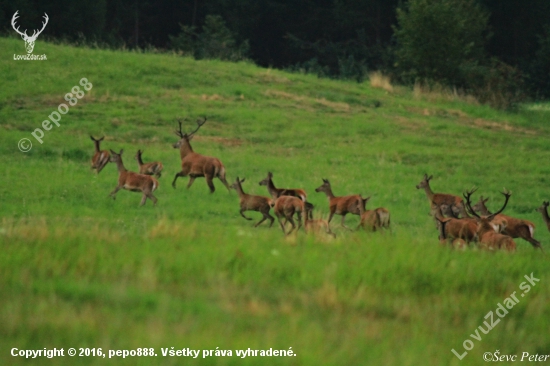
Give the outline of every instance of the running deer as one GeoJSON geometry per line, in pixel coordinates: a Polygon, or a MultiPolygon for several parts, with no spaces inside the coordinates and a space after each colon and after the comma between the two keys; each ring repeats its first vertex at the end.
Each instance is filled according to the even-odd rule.
{"type": "Polygon", "coordinates": [[[512,237],[496,232],[491,222],[494,218],[504,210],[509,200],[511,193],[505,190],[501,193],[505,196],[505,200],[504,204],[500,210],[493,214],[479,216],[472,208],[470,199],[473,192],[471,189],[463,194],[466,201],[466,207],[471,215],[475,216],[477,223],[477,234],[481,247],[491,250],[503,249],[510,251],[516,251],[516,244],[512,237]]]}
{"type": "Polygon", "coordinates": [[[306,202],[307,196],[306,192],[301,189],[290,189],[276,188],[272,180],[273,174],[269,171],[267,177],[263,180],[259,182],[259,185],[267,186],[268,191],[274,200],[284,195],[289,196],[299,197],[302,201],[306,202]]]}
{"type": "Polygon", "coordinates": [[[143,196],[140,205],[143,206],[146,202],[147,197],[154,202],[152,203],[156,206],[157,198],[152,194],[159,186],[157,179],[148,175],[144,175],[129,171],[125,168],[122,159],[123,150],[121,149],[118,155],[115,151],[111,150],[110,162],[116,163],[119,173],[118,183],[115,189],[109,195],[114,199],[116,199],[116,193],[121,189],[128,190],[134,192],[142,192],[143,196]]]}
{"type": "Polygon", "coordinates": [[[230,187],[226,180],[226,174],[224,166],[219,159],[202,155],[194,152],[190,144],[190,141],[203,124],[206,124],[206,117],[202,121],[197,119],[197,127],[194,131],[187,133],[182,133],[182,122],[178,121],[180,129],[175,131],[176,135],[180,137],[179,141],[173,144],[173,148],[180,148],[182,171],[176,174],[172,183],[173,188],[176,188],[176,181],[178,177],[182,177],[189,176],[189,180],[187,188],[190,188],[196,177],[205,177],[211,193],[215,192],[215,187],[213,183],[213,178],[217,177],[226,187],[229,191],[230,187]]]}
{"type": "Polygon", "coordinates": [[[270,221],[270,227],[273,225],[274,219],[269,213],[270,210],[273,205],[273,200],[268,197],[247,194],[243,191],[241,183],[245,181],[245,178],[241,179],[237,177],[235,182],[229,187],[237,190],[240,200],[240,213],[242,217],[248,220],[252,220],[252,218],[246,217],[244,214],[245,211],[257,211],[263,214],[263,218],[253,226],[256,227],[267,219],[271,220],[270,221]]]}
{"type": "Polygon", "coordinates": [[[462,247],[461,243],[463,242],[469,245],[473,241],[477,241],[477,221],[471,217],[461,218],[454,217],[454,213],[448,213],[453,217],[444,217],[444,212],[453,210],[447,205],[443,205],[439,206],[432,202],[432,212],[438,223],[438,227],[441,234],[441,226],[444,226],[445,238],[454,246],[462,247]]]}
{"type": "Polygon", "coordinates": [[[143,163],[142,156],[143,151],[139,150],[138,150],[136,155],[135,158],[137,160],[139,167],[139,174],[151,175],[155,176],[159,179],[161,177],[161,173],[163,169],[163,165],[161,162],[157,162],[143,163]]]}
{"type": "Polygon", "coordinates": [[[307,215],[306,208],[306,203],[299,198],[292,196],[283,195],[276,199],[274,205],[274,212],[284,233],[288,235],[295,229],[300,230],[298,229],[302,226],[302,222],[301,218],[303,213],[307,215]],[[285,230],[285,226],[287,222],[291,222],[292,228],[287,233],[285,230]],[[296,228],[293,217],[296,213],[298,221],[298,227],[296,228]],[[282,217],[286,218],[285,219],[285,223],[282,222],[282,217]]]}
{"type": "MultiPolygon", "coordinates": [[[[535,224],[527,220],[515,218],[504,214],[499,214],[494,217],[493,222],[500,226],[500,232],[513,238],[521,238],[529,242],[535,249],[538,248],[543,250],[540,242],[532,237],[534,236],[535,224]]],[[[482,214],[483,215],[491,215],[491,212],[487,208],[485,204],[488,200],[488,198],[484,199],[481,197],[479,201],[472,208],[473,210],[482,214]]]]}
{"type": "Polygon", "coordinates": [[[322,231],[331,236],[335,238],[337,236],[330,229],[328,221],[323,219],[312,219],[313,204],[308,206],[306,203],[306,214],[304,217],[304,228],[307,233],[317,233],[322,231]]]}
{"type": "Polygon", "coordinates": [[[439,193],[434,193],[430,186],[430,181],[433,177],[433,175],[427,176],[429,175],[425,174],[423,180],[415,187],[418,189],[424,189],[425,193],[431,205],[432,202],[438,205],[446,204],[453,208],[453,211],[457,211],[464,217],[468,216],[464,207],[464,203],[462,198],[458,196],[449,194],[439,193]]]}
{"type": "Polygon", "coordinates": [[[345,216],[349,213],[359,215],[361,214],[360,207],[362,203],[360,195],[351,195],[347,196],[335,197],[332,191],[330,183],[327,179],[323,179],[323,184],[314,191],[319,192],[324,192],[329,200],[329,208],[330,212],[328,220],[329,224],[335,214],[343,216],[342,217],[341,225],[346,228],[351,230],[349,227],[345,226],[345,216]]]}
{"type": "Polygon", "coordinates": [[[95,148],[95,152],[92,158],[92,162],[91,167],[92,170],[96,170],[97,174],[106,166],[110,159],[109,152],[106,150],[100,151],[100,142],[103,141],[104,137],[97,139],[90,135],[91,140],[94,141],[95,148]]]}
{"type": "Polygon", "coordinates": [[[548,201],[544,201],[542,205],[538,209],[537,207],[536,211],[541,213],[544,221],[549,231],[550,231],[550,217],[549,217],[547,209],[550,204],[548,201]]]}

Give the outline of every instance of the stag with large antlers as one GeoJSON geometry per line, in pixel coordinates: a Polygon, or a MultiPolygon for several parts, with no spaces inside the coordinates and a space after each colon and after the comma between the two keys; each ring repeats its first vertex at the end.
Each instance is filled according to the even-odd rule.
{"type": "MultiPolygon", "coordinates": [[[[533,237],[534,236],[535,224],[532,222],[527,220],[515,218],[504,214],[497,214],[493,221],[499,224],[501,233],[512,237],[513,238],[521,238],[529,242],[535,249],[538,248],[543,250],[540,242],[533,237]]],[[[483,199],[482,195],[479,201],[472,208],[473,210],[482,214],[483,215],[489,215],[492,213],[487,209],[486,204],[489,198],[483,199]]]]}
{"type": "Polygon", "coordinates": [[[509,200],[511,193],[505,190],[501,193],[505,196],[505,200],[504,204],[500,210],[493,214],[487,215],[478,215],[472,208],[470,199],[475,189],[471,189],[473,190],[467,191],[463,194],[466,201],[466,207],[471,215],[475,216],[477,223],[477,235],[481,246],[487,249],[492,250],[502,249],[510,251],[516,251],[516,244],[512,237],[496,232],[494,227],[491,223],[492,220],[505,209],[509,200]]]}
{"type": "Polygon", "coordinates": [[[314,191],[319,192],[324,192],[329,200],[329,208],[330,212],[328,220],[329,224],[335,214],[343,216],[342,217],[341,225],[346,228],[352,230],[345,225],[345,216],[349,213],[359,215],[361,214],[362,197],[359,195],[353,195],[337,197],[333,194],[330,183],[327,179],[323,179],[323,184],[314,191]]]}
{"type": "Polygon", "coordinates": [[[33,34],[29,37],[26,33],[26,28],[24,32],[19,31],[19,26],[16,27],[16,20],[18,17],[18,11],[16,11],[12,18],[11,24],[14,30],[19,34],[20,34],[25,43],[25,47],[28,54],[32,53],[37,38],[42,32],[45,28],[47,24],[49,19],[46,12],[44,16],[45,21],[42,24],[42,29],[38,31],[39,30],[34,30],[33,34]]]}
{"type": "Polygon", "coordinates": [[[230,187],[226,180],[226,176],[225,168],[219,159],[212,157],[202,155],[194,152],[190,144],[190,141],[194,135],[207,120],[206,117],[202,120],[196,120],[197,127],[194,131],[187,133],[182,133],[182,122],[178,121],[180,129],[175,131],[176,135],[181,139],[172,146],[175,148],[179,148],[181,160],[182,170],[175,175],[172,185],[176,189],[176,181],[178,177],[182,177],[189,176],[189,182],[186,188],[190,188],[196,177],[205,177],[211,193],[215,192],[215,187],[213,183],[213,178],[218,177],[229,191],[230,187]]]}
{"type": "Polygon", "coordinates": [[[161,173],[163,169],[163,165],[161,162],[157,162],[143,163],[142,156],[143,151],[139,150],[138,150],[136,155],[135,158],[137,160],[139,167],[139,174],[151,175],[155,176],[159,179],[161,177],[161,173]]]}
{"type": "Polygon", "coordinates": [[[100,142],[103,141],[104,137],[97,139],[90,135],[91,140],[94,141],[95,148],[95,152],[92,158],[92,162],[91,167],[92,170],[96,170],[97,174],[104,168],[109,161],[110,157],[108,150],[100,150],[100,142]]]}
{"type": "MultiPolygon", "coordinates": [[[[432,215],[436,218],[440,232],[440,236],[444,236],[454,247],[462,247],[462,243],[469,245],[471,241],[477,241],[477,221],[474,219],[469,217],[461,218],[454,217],[454,213],[448,205],[444,204],[440,206],[433,203],[432,206],[432,215]],[[444,217],[445,213],[452,217],[444,217]],[[441,230],[444,230],[444,235],[441,234],[441,230]]],[[[473,193],[475,189],[470,192],[473,193]]]]}
{"type": "Polygon", "coordinates": [[[123,150],[121,149],[118,155],[115,151],[111,150],[110,162],[116,163],[119,173],[119,177],[117,186],[109,195],[114,199],[116,199],[116,193],[121,189],[128,190],[134,192],[142,192],[143,196],[140,205],[143,206],[148,198],[153,201],[153,204],[156,205],[158,199],[152,194],[159,186],[158,180],[148,175],[137,174],[137,173],[128,171],[124,166],[122,159],[123,150]]]}
{"type": "Polygon", "coordinates": [[[433,175],[427,176],[429,175],[425,174],[423,180],[415,187],[418,189],[424,189],[430,204],[434,203],[437,205],[448,204],[454,211],[456,210],[462,217],[468,217],[464,207],[464,203],[462,198],[458,196],[450,194],[438,193],[434,193],[430,186],[430,181],[433,177],[433,175]]]}

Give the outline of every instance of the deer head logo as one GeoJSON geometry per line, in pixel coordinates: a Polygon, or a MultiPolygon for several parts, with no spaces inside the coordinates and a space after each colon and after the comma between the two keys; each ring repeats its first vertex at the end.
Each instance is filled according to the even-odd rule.
{"type": "Polygon", "coordinates": [[[21,35],[25,43],[25,47],[28,54],[32,53],[37,37],[42,33],[47,24],[49,19],[46,12],[44,16],[45,22],[44,20],[42,28],[40,31],[34,30],[33,34],[29,37],[26,33],[26,29],[24,32],[19,31],[19,25],[16,29],[16,20],[18,17],[18,10],[13,16],[11,23],[14,30],[21,35]]]}

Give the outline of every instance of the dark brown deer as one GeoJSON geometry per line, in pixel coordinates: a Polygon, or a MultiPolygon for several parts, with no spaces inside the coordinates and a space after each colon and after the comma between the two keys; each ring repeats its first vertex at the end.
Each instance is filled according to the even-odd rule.
{"type": "Polygon", "coordinates": [[[152,194],[159,186],[158,180],[148,175],[137,174],[137,173],[128,171],[124,166],[122,159],[123,150],[121,149],[118,154],[112,150],[111,151],[110,162],[116,163],[119,173],[118,183],[115,189],[109,195],[114,199],[116,199],[116,193],[121,189],[128,190],[134,192],[142,192],[143,196],[140,205],[143,206],[146,202],[147,197],[154,202],[152,203],[156,206],[157,198],[152,194]]]}
{"type": "Polygon", "coordinates": [[[274,203],[272,199],[268,197],[247,194],[243,191],[241,183],[245,181],[245,178],[241,179],[237,176],[236,181],[229,187],[237,190],[240,200],[240,213],[242,217],[248,220],[252,220],[252,218],[246,217],[244,214],[245,211],[257,211],[263,214],[263,218],[253,226],[256,227],[267,219],[271,220],[270,221],[270,227],[273,225],[274,219],[269,213],[270,210],[274,203]]]}
{"type": "Polygon", "coordinates": [[[548,201],[544,201],[542,205],[538,209],[537,207],[536,211],[541,213],[544,221],[549,231],[550,231],[550,217],[549,217],[547,209],[550,203],[548,201]]]}
{"type": "Polygon", "coordinates": [[[471,215],[475,216],[477,223],[477,234],[481,247],[486,249],[493,250],[503,249],[509,251],[516,251],[516,244],[512,237],[496,232],[493,225],[491,223],[495,216],[501,213],[505,208],[509,200],[511,193],[505,190],[506,191],[500,192],[505,196],[505,200],[504,204],[500,210],[493,214],[480,216],[472,208],[470,200],[473,190],[464,193],[464,197],[466,201],[466,207],[471,215]]]}
{"type": "Polygon", "coordinates": [[[301,221],[302,214],[306,214],[306,205],[304,201],[297,197],[284,195],[276,199],[274,205],[274,212],[277,217],[283,231],[288,236],[296,227],[293,217],[296,213],[298,221],[297,231],[302,225],[302,219],[301,221]],[[287,222],[291,222],[292,228],[287,233],[285,230],[285,226],[287,222]],[[283,224],[282,220],[283,216],[285,219],[285,223],[283,224]]]}
{"type": "Polygon", "coordinates": [[[92,162],[91,167],[92,170],[96,170],[97,174],[103,169],[110,160],[110,156],[108,150],[100,150],[100,142],[103,141],[104,137],[97,139],[90,135],[91,140],[94,141],[95,148],[95,152],[92,158],[92,162]]]}
{"type": "Polygon", "coordinates": [[[139,174],[151,175],[156,177],[159,178],[161,177],[161,173],[163,169],[163,165],[161,162],[157,162],[143,163],[142,156],[143,151],[139,150],[138,150],[136,155],[135,158],[138,163],[139,167],[139,174]]]}
{"type": "Polygon", "coordinates": [[[284,195],[289,196],[299,197],[302,201],[306,202],[307,196],[306,192],[302,189],[290,189],[276,188],[272,180],[273,174],[269,171],[267,177],[263,180],[259,182],[259,185],[267,186],[268,191],[274,200],[284,195]]]}
{"type": "MultiPolygon", "coordinates": [[[[434,203],[432,205],[432,212],[438,223],[438,227],[441,229],[441,223],[444,223],[445,238],[453,245],[461,247],[460,243],[464,242],[468,245],[472,242],[477,240],[477,221],[474,219],[469,217],[463,218],[452,217],[448,218],[444,217],[443,211],[452,211],[449,205],[444,204],[439,206],[434,203]]],[[[454,217],[454,211],[449,214],[454,217]]]]}
{"type": "Polygon", "coordinates": [[[175,132],[181,139],[172,146],[175,148],[179,148],[181,160],[182,170],[175,175],[172,185],[176,189],[176,181],[178,177],[189,176],[189,182],[186,188],[190,188],[196,177],[205,177],[205,178],[212,194],[215,190],[213,182],[213,178],[217,177],[229,190],[230,187],[226,180],[226,176],[225,168],[219,159],[202,155],[194,152],[190,144],[190,141],[194,135],[206,121],[206,116],[202,121],[197,119],[197,127],[194,131],[187,133],[182,133],[182,122],[178,121],[180,129],[175,132]]]}
{"type": "Polygon", "coordinates": [[[337,236],[330,229],[328,221],[323,219],[313,219],[312,211],[314,207],[311,205],[306,205],[306,214],[304,217],[304,228],[307,233],[318,233],[322,231],[331,236],[335,238],[337,236]]]}
{"type": "MultiPolygon", "coordinates": [[[[535,224],[530,221],[516,218],[503,214],[499,214],[494,216],[493,222],[500,226],[500,232],[513,238],[521,238],[529,242],[535,249],[538,248],[543,250],[540,242],[533,237],[535,228],[535,224]]],[[[479,201],[471,208],[475,211],[483,215],[491,215],[491,212],[487,208],[485,204],[488,200],[488,198],[484,199],[481,197],[479,201]]]]}
{"type": "Polygon", "coordinates": [[[455,210],[461,215],[466,218],[467,214],[464,207],[464,203],[462,198],[458,196],[450,194],[438,193],[434,193],[430,186],[429,182],[433,177],[433,175],[427,176],[429,175],[425,174],[423,180],[415,187],[418,189],[424,189],[427,197],[430,203],[434,203],[438,205],[446,204],[452,207],[453,211],[455,210]]]}
{"type": "Polygon", "coordinates": [[[329,200],[329,208],[330,212],[328,220],[329,224],[335,214],[343,216],[342,217],[341,225],[346,228],[351,230],[349,227],[345,226],[345,216],[349,213],[359,215],[362,213],[360,207],[362,204],[362,197],[359,195],[353,195],[337,197],[333,194],[330,183],[327,179],[323,179],[323,184],[314,191],[319,192],[324,192],[329,200]]]}

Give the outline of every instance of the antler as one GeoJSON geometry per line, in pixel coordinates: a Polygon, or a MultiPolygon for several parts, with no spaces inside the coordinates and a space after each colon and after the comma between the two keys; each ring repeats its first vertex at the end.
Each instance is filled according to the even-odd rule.
{"type": "Polygon", "coordinates": [[[469,213],[474,216],[478,218],[482,218],[472,209],[470,199],[472,194],[476,191],[477,191],[477,188],[473,187],[473,188],[465,192],[463,192],[463,195],[466,200],[466,208],[468,212],[469,213]]]}
{"type": "Polygon", "coordinates": [[[207,118],[206,115],[202,121],[199,119],[196,120],[197,126],[197,128],[193,131],[187,134],[189,137],[193,135],[199,130],[202,125],[206,123],[207,118]]]}
{"type": "Polygon", "coordinates": [[[11,23],[14,30],[23,37],[28,38],[28,36],[26,33],[26,29],[24,33],[23,34],[20,30],[19,32],[19,26],[16,28],[15,22],[18,17],[18,11],[15,11],[17,12],[13,15],[11,23]]]}
{"type": "MultiPolygon", "coordinates": [[[[179,130],[175,130],[175,134],[181,138],[185,137],[184,136],[183,132],[182,131],[182,120],[181,122],[178,118],[179,128],[179,130]]],[[[188,118],[184,118],[183,121],[186,121],[187,119],[188,118]]]]}
{"type": "Polygon", "coordinates": [[[505,197],[505,201],[503,206],[501,209],[494,213],[488,216],[488,218],[492,219],[493,218],[504,210],[507,205],[507,204],[512,193],[503,188],[503,192],[501,192],[505,197]]]}
{"type": "Polygon", "coordinates": [[[41,30],[39,31],[34,31],[32,36],[29,38],[35,38],[39,36],[45,28],[48,22],[49,18],[45,12],[45,15],[43,17],[45,18],[45,22],[42,22],[43,26],[41,30]]]}

